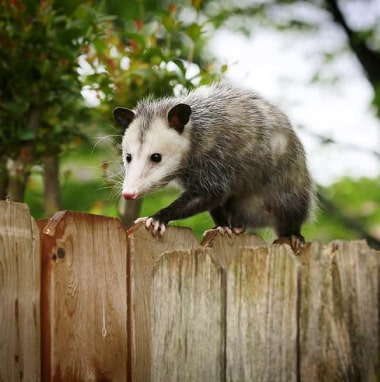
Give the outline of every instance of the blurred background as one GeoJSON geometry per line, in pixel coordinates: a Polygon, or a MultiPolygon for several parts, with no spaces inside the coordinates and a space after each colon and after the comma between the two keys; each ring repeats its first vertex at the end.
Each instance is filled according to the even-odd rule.
{"type": "MultiPolygon", "coordinates": [[[[319,199],[315,219],[303,227],[307,240],[319,240],[325,243],[335,239],[365,238],[373,248],[380,248],[380,0],[313,0],[309,1],[273,0],[184,0],[173,2],[161,0],[96,1],[52,0],[1,0],[0,5],[0,198],[28,203],[35,219],[50,217],[58,210],[65,209],[119,217],[127,227],[135,217],[152,214],[175,198],[175,191],[162,191],[137,202],[120,201],[122,177],[120,144],[123,131],[112,122],[112,109],[117,106],[133,107],[139,99],[150,94],[157,97],[182,93],[189,89],[223,79],[251,88],[272,101],[288,114],[307,151],[311,172],[318,186],[319,199]]],[[[199,237],[213,224],[206,213],[172,224],[191,226],[199,237]]],[[[270,241],[274,236],[266,230],[261,233],[270,241]]]]}

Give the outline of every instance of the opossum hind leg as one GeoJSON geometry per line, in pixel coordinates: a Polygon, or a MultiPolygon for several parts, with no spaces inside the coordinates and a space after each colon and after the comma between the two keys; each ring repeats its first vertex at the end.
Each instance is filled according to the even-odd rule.
{"type": "Polygon", "coordinates": [[[223,207],[219,206],[211,210],[210,213],[216,225],[214,229],[218,230],[221,233],[226,233],[230,235],[233,233],[237,235],[244,233],[245,229],[245,225],[237,224],[228,212],[228,210],[223,207]]]}
{"type": "Polygon", "coordinates": [[[305,241],[303,236],[299,234],[300,235],[281,236],[272,243],[275,244],[289,244],[292,249],[295,255],[299,255],[303,247],[304,247],[305,241]]]}
{"type": "Polygon", "coordinates": [[[301,226],[304,220],[304,217],[295,220],[289,219],[285,221],[281,220],[277,222],[276,227],[276,232],[279,238],[274,241],[274,244],[289,244],[295,254],[298,255],[301,251],[305,244],[305,240],[301,233],[301,226]]]}

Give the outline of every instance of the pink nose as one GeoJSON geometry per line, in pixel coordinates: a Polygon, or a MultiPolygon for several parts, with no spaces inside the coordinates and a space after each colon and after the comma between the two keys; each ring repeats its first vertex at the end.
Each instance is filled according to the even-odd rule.
{"type": "Polygon", "coordinates": [[[135,191],[124,191],[122,194],[123,197],[128,200],[132,200],[137,198],[137,195],[135,191]]]}

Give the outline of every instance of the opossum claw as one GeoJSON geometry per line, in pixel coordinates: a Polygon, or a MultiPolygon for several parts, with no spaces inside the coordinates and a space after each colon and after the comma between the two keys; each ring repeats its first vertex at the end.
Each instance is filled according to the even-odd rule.
{"type": "Polygon", "coordinates": [[[150,228],[151,230],[153,235],[156,235],[158,233],[162,236],[166,230],[166,225],[158,220],[157,220],[152,217],[142,217],[135,220],[134,223],[135,224],[141,223],[145,223],[145,228],[149,230],[150,228]]]}
{"type": "Polygon", "coordinates": [[[151,226],[153,222],[153,218],[149,217],[146,219],[145,225],[148,230],[151,226]]]}
{"type": "Polygon", "coordinates": [[[161,222],[159,230],[161,236],[164,235],[164,234],[166,230],[166,226],[163,222],[162,224],[161,222]]]}
{"type": "Polygon", "coordinates": [[[304,248],[305,244],[304,240],[299,237],[300,236],[292,235],[290,238],[290,245],[296,255],[299,255],[302,249],[304,248]]]}
{"type": "Polygon", "coordinates": [[[152,230],[153,235],[156,235],[158,233],[162,236],[164,233],[166,229],[166,228],[165,224],[160,222],[160,221],[153,218],[149,218],[147,222],[150,221],[150,224],[153,228],[153,232],[152,230]]]}
{"type": "Polygon", "coordinates": [[[140,217],[133,221],[133,224],[146,223],[148,219],[148,217],[140,217]]]}
{"type": "Polygon", "coordinates": [[[226,227],[218,226],[215,229],[221,234],[226,234],[231,237],[232,235],[232,231],[230,227],[224,226],[226,227]]]}
{"type": "Polygon", "coordinates": [[[291,248],[293,251],[295,255],[299,255],[304,247],[306,245],[302,236],[295,235],[291,235],[288,237],[280,237],[273,242],[273,244],[288,244],[291,248]]]}
{"type": "Polygon", "coordinates": [[[233,235],[233,234],[237,234],[237,235],[243,232],[244,230],[242,231],[238,228],[231,229],[230,227],[224,226],[218,226],[211,229],[204,231],[203,235],[204,237],[210,232],[216,231],[221,234],[223,235],[226,234],[230,237],[234,236],[233,235]]]}

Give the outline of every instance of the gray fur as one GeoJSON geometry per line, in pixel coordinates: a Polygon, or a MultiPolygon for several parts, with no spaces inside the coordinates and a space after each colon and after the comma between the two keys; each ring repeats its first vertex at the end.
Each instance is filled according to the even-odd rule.
{"type": "Polygon", "coordinates": [[[189,137],[191,143],[190,150],[178,165],[176,173],[171,174],[168,178],[178,180],[185,193],[170,206],[154,215],[154,218],[166,224],[167,221],[188,216],[209,209],[217,225],[227,225],[232,228],[249,226],[254,227],[273,226],[280,236],[300,235],[300,228],[310,212],[313,199],[313,185],[307,168],[303,146],[293,130],[287,117],[276,107],[252,91],[238,88],[226,83],[219,83],[205,90],[199,89],[182,96],[155,100],[148,98],[139,102],[135,109],[136,117],[140,117],[140,141],[144,141],[144,134],[151,126],[156,118],[166,118],[171,108],[180,103],[188,104],[192,110],[189,123],[184,127],[190,132],[189,137]],[[183,210],[175,212],[175,208],[183,210]]]}

